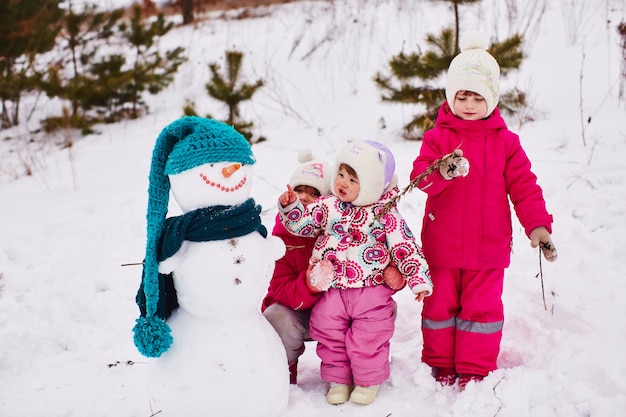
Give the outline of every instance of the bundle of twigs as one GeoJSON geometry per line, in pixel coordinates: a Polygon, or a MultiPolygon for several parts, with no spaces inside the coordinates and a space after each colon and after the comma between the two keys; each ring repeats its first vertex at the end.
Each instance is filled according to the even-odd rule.
{"type": "Polygon", "coordinates": [[[430,175],[437,170],[450,158],[457,156],[457,149],[451,153],[445,155],[441,158],[436,160],[423,172],[416,177],[399,193],[395,196],[388,202],[384,206],[380,213],[376,215],[375,219],[378,220],[384,215],[389,212],[392,208],[396,206],[400,199],[406,194],[410,192],[415,188],[419,186],[418,185],[426,176],[430,175]]]}

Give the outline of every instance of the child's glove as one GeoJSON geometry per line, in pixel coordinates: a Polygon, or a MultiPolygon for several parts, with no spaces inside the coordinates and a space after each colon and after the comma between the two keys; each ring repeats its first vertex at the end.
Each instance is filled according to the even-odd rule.
{"type": "Polygon", "coordinates": [[[317,293],[327,291],[330,287],[334,279],[334,268],[331,262],[327,260],[320,260],[313,258],[311,258],[306,274],[306,282],[307,286],[312,293],[317,293]]]}
{"type": "Polygon", "coordinates": [[[384,282],[387,286],[396,291],[403,289],[406,284],[406,280],[402,276],[395,264],[391,263],[383,270],[383,276],[384,282]]]}
{"type": "Polygon", "coordinates": [[[463,176],[463,177],[467,175],[469,171],[469,163],[467,159],[463,157],[463,153],[461,149],[457,149],[451,153],[444,156],[441,160],[439,167],[439,171],[443,178],[447,180],[451,180],[456,177],[463,176]]]}
{"type": "Polygon", "coordinates": [[[551,239],[551,235],[545,227],[541,226],[536,228],[531,231],[530,236],[530,241],[531,247],[535,248],[539,245],[544,256],[547,261],[552,262],[557,259],[557,252],[555,247],[551,239]]]}

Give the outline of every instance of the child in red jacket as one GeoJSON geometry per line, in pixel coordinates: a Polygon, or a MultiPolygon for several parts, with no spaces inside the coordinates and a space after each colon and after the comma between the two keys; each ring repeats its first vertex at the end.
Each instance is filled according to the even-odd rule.
{"type": "MultiPolygon", "coordinates": [[[[278,333],[286,349],[291,384],[297,384],[297,365],[299,356],[304,352],[304,342],[311,339],[309,333],[309,321],[312,306],[320,297],[322,293],[309,290],[306,277],[312,267],[310,260],[316,237],[302,237],[291,234],[284,228],[277,214],[275,225],[272,234],[281,238],[286,246],[286,252],[283,258],[276,262],[273,276],[270,282],[268,290],[261,307],[264,315],[278,333]]],[[[292,175],[289,183],[305,206],[322,196],[330,193],[330,184],[327,171],[328,164],[320,160],[313,160],[309,151],[301,151],[298,158],[301,163],[292,175]]]]}
{"type": "Polygon", "coordinates": [[[510,200],[533,248],[540,245],[546,260],[556,260],[556,251],[551,240],[552,217],[547,211],[541,189],[517,135],[509,131],[496,106],[499,100],[499,64],[486,50],[487,40],[479,34],[473,34],[463,40],[460,54],[451,62],[447,76],[446,100],[440,108],[434,129],[425,132],[419,155],[412,165],[411,181],[423,175],[417,186],[427,194],[421,238],[424,255],[429,265],[435,292],[425,300],[422,315],[423,350],[421,359],[432,367],[435,379],[442,384],[453,385],[458,378],[461,391],[471,381],[480,381],[495,368],[499,352],[504,318],[502,300],[504,269],[509,266],[512,243],[512,232],[510,200]],[[435,163],[440,169],[429,170],[435,163]]]}

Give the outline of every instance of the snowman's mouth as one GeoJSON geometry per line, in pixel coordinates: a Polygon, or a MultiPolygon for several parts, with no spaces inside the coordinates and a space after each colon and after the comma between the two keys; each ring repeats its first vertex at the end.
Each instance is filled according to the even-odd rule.
{"type": "Polygon", "coordinates": [[[235,186],[229,187],[214,181],[208,178],[204,173],[200,173],[201,179],[208,185],[226,192],[232,192],[238,190],[243,187],[247,180],[247,176],[244,176],[235,186]]]}

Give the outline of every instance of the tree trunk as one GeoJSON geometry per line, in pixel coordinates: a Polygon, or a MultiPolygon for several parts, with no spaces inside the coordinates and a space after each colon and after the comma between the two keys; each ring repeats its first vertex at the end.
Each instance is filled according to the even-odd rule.
{"type": "Polygon", "coordinates": [[[180,6],[183,19],[183,25],[187,25],[192,23],[194,19],[194,4],[193,6],[194,1],[192,0],[179,0],[179,6],[180,6]]]}

